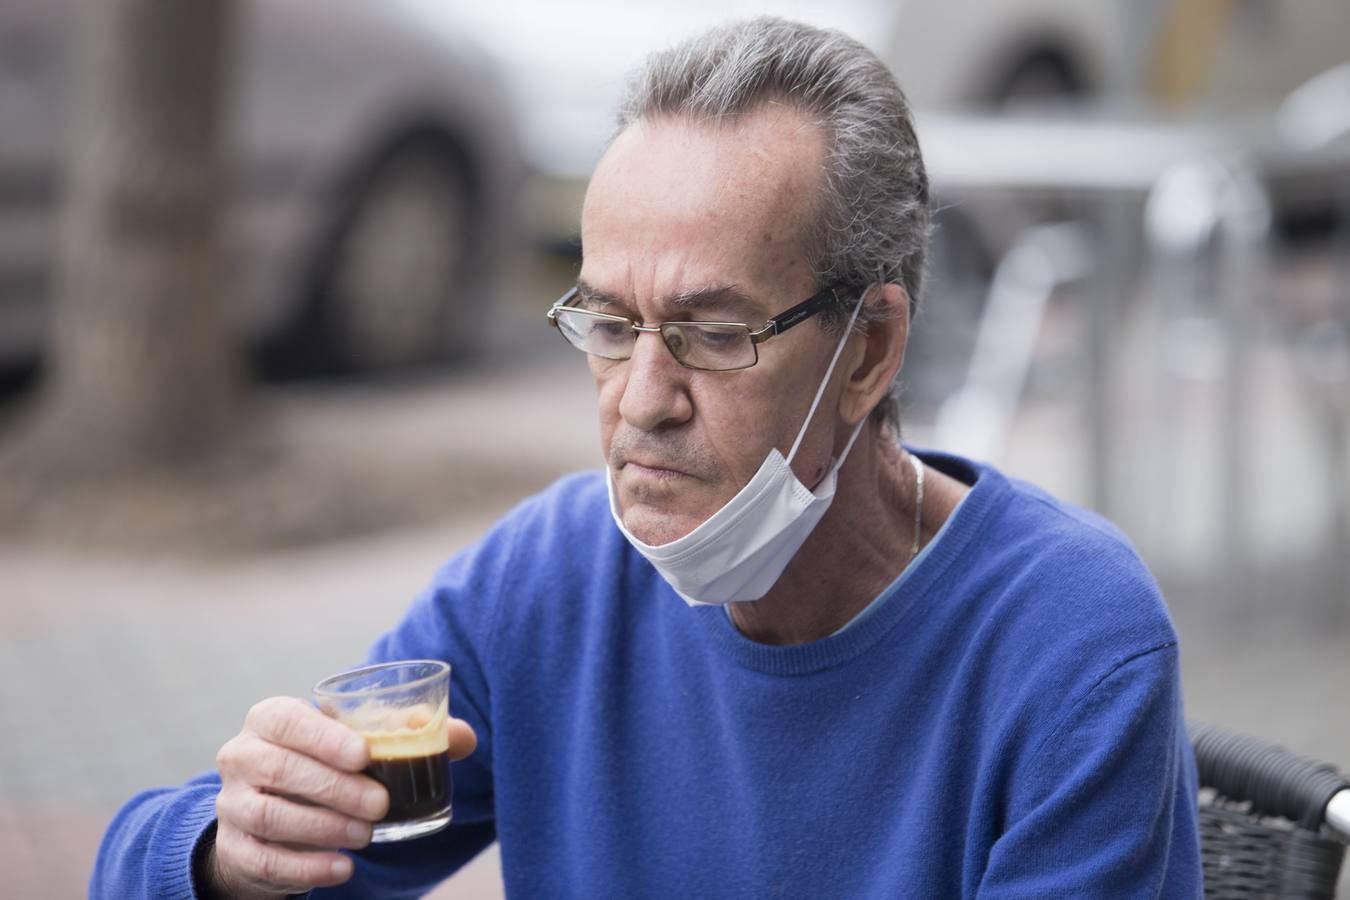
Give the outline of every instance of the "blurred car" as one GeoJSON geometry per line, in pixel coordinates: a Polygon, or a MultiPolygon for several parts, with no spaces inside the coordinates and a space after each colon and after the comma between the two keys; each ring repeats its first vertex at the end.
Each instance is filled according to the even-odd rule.
{"type": "Polygon", "coordinates": [[[645,5],[606,0],[561,5],[543,0],[498,0],[490,5],[464,0],[396,0],[401,7],[441,34],[469,33],[500,48],[519,104],[529,113],[522,126],[527,158],[536,170],[551,175],[588,175],[610,131],[624,78],[651,53],[728,19],[770,14],[842,30],[868,45],[897,72],[912,102],[919,108],[954,108],[997,102],[1028,94],[1077,93],[1123,82],[1132,12],[1124,2],[1083,4],[1077,0],[843,0],[828,4],[804,0],[699,0],[678,4],[645,5]]]}
{"type": "MultiPolygon", "coordinates": [[[[1028,0],[1001,4],[1005,14],[977,24],[972,16],[944,18],[944,0],[843,0],[828,5],[807,0],[699,0],[678,4],[634,4],[611,0],[561,5],[543,0],[499,0],[489,5],[465,0],[395,0],[401,8],[439,34],[468,33],[500,50],[516,104],[525,112],[521,124],[524,154],[531,172],[527,214],[530,234],[545,245],[573,249],[583,187],[613,130],[615,112],[625,79],[651,53],[728,19],[770,14],[841,30],[860,39],[900,72],[907,91],[917,106],[962,106],[1001,93],[1045,89],[1034,61],[1051,42],[1037,39],[1044,31],[1039,11],[1019,15],[1019,7],[1045,6],[1028,0]],[[936,40],[909,41],[909,22],[941,25],[936,40]],[[1010,52],[996,56],[989,51],[996,33],[1010,52]],[[1021,71],[1018,84],[1005,84],[1005,68],[1021,71]],[[911,58],[909,44],[919,45],[922,53],[911,58]]],[[[1070,33],[1084,44],[1081,56],[1093,59],[1096,46],[1079,28],[1070,33]]],[[[1055,4],[1072,12],[1074,0],[1060,0],[1055,4]]]]}
{"type": "MultiPolygon", "coordinates": [[[[242,0],[227,129],[229,180],[225,226],[230,316],[252,345],[266,347],[276,359],[324,368],[368,369],[430,360],[462,352],[481,331],[495,269],[516,226],[514,210],[519,177],[519,139],[497,63],[480,47],[449,33],[431,37],[381,5],[351,0],[242,0]]],[[[78,19],[98,0],[6,0],[0,7],[0,363],[23,363],[41,356],[56,262],[64,164],[69,150],[78,19]]]]}
{"type": "MultiPolygon", "coordinates": [[[[1218,3],[1205,0],[937,0],[699,0],[677,4],[636,4],[613,0],[560,4],[544,0],[395,0],[399,6],[440,34],[470,33],[497,48],[505,60],[509,84],[524,115],[521,126],[525,156],[532,171],[528,227],[538,239],[565,244],[575,236],[582,189],[614,126],[614,113],[625,78],[650,53],[725,20],[768,13],[845,31],[873,49],[893,69],[917,111],[983,112],[1065,101],[1090,102],[1097,106],[1161,108],[1165,113],[1198,118],[1268,109],[1304,81],[1350,57],[1350,4],[1343,0],[1234,0],[1218,3]]],[[[1015,231],[1025,217],[1013,216],[1015,231]]]]}

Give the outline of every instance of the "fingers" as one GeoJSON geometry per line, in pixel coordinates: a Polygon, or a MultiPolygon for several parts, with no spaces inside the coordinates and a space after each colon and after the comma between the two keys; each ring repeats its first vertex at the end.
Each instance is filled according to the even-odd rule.
{"type": "Polygon", "coordinates": [[[314,888],[341,884],[350,878],[353,870],[352,861],[340,853],[328,851],[304,851],[261,842],[246,834],[225,826],[223,820],[218,830],[214,850],[215,881],[229,895],[242,894],[241,886],[276,893],[304,893],[314,888]]]}
{"type": "MultiPolygon", "coordinates": [[[[351,877],[352,861],[335,849],[359,849],[369,844],[373,825],[388,811],[389,797],[385,787],[361,773],[371,760],[363,736],[296,698],[270,698],[255,705],[248,713],[242,732],[222,746],[216,758],[223,784],[216,801],[218,826],[212,866],[218,883],[258,891],[303,893],[313,888],[339,884],[351,877]]],[[[475,732],[465,721],[451,718],[446,725],[450,757],[462,760],[478,746],[475,732]]]]}
{"type": "Polygon", "coordinates": [[[301,799],[336,811],[350,817],[376,821],[384,815],[388,806],[388,793],[382,786],[368,777],[339,770],[301,752],[269,742],[255,735],[244,733],[224,744],[216,757],[223,786],[236,785],[301,799]]]}
{"type": "MultiPolygon", "coordinates": [[[[360,734],[298,699],[278,697],[261,701],[251,709],[245,722],[246,728],[269,742],[295,750],[334,767],[353,772],[363,770],[370,762],[368,746],[360,734]]],[[[469,756],[477,747],[477,736],[467,722],[451,717],[448,721],[450,756],[457,760],[469,756]]]]}
{"type": "Polygon", "coordinates": [[[327,719],[303,702],[283,698],[261,702],[250,712],[243,731],[222,746],[217,758],[222,784],[216,803],[218,826],[212,860],[213,880],[225,896],[253,896],[259,893],[304,893],[313,888],[339,884],[351,878],[352,862],[333,848],[363,848],[370,840],[373,822],[383,816],[388,806],[388,792],[373,780],[346,768],[368,757],[364,740],[352,733],[361,747],[358,755],[346,741],[348,729],[327,719]]]}
{"type": "Polygon", "coordinates": [[[372,825],[369,821],[344,815],[333,810],[299,803],[288,798],[237,785],[223,787],[216,801],[217,817],[220,822],[261,841],[315,847],[360,849],[370,842],[372,825]]]}
{"type": "Polygon", "coordinates": [[[250,710],[245,720],[245,730],[253,732],[265,741],[297,751],[336,768],[352,772],[359,771],[369,765],[369,752],[365,740],[354,730],[325,715],[307,703],[295,698],[275,697],[259,702],[250,710]]]}

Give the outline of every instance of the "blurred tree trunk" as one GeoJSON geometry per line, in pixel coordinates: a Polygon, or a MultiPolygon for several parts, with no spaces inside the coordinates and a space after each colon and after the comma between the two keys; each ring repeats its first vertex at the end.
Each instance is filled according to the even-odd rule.
{"type": "Polygon", "coordinates": [[[66,181],[68,194],[47,380],[29,437],[48,468],[68,474],[137,468],[191,459],[219,444],[237,423],[242,382],[240,361],[223,315],[220,209],[224,182],[223,125],[235,13],[234,0],[84,0],[74,139],[66,181]]]}

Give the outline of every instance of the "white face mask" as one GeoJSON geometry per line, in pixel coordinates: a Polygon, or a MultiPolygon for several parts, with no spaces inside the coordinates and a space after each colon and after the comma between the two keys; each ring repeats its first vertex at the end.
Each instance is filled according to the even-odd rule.
{"type": "Polygon", "coordinates": [[[607,477],[611,514],[622,533],[689,605],[714,605],[760,599],[770,590],[833,501],[838,473],[867,418],[857,424],[842,454],[833,462],[813,492],[797,479],[790,466],[821,399],[863,302],[860,298],[850,318],[800,430],[786,459],[776,447],[772,448],[756,474],[732,499],[687,535],[659,546],[647,545],[628,531],[621,520],[611,471],[607,477]]]}

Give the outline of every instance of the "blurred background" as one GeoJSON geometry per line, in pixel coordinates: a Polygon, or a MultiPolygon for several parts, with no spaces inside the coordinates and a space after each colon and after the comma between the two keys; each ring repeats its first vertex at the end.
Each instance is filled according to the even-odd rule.
{"type": "MultiPolygon", "coordinates": [[[[668,4],[311,0],[0,0],[0,729],[0,860],[10,897],[82,895],[99,837],[116,808],[137,791],[205,771],[257,698],[306,693],[315,680],[357,660],[447,556],[471,542],[504,510],[564,472],[601,463],[585,363],[544,325],[544,310],[576,278],[579,198],[607,137],[624,75],[650,52],[730,16],[770,12],[847,30],[891,64],[913,102],[938,209],[930,280],[904,369],[906,440],[989,460],[1120,523],[1160,579],[1182,636],[1188,713],[1350,768],[1350,26],[1345,0],[923,0],[668,4]]],[[[500,897],[497,857],[489,851],[436,896],[500,897]]]]}

